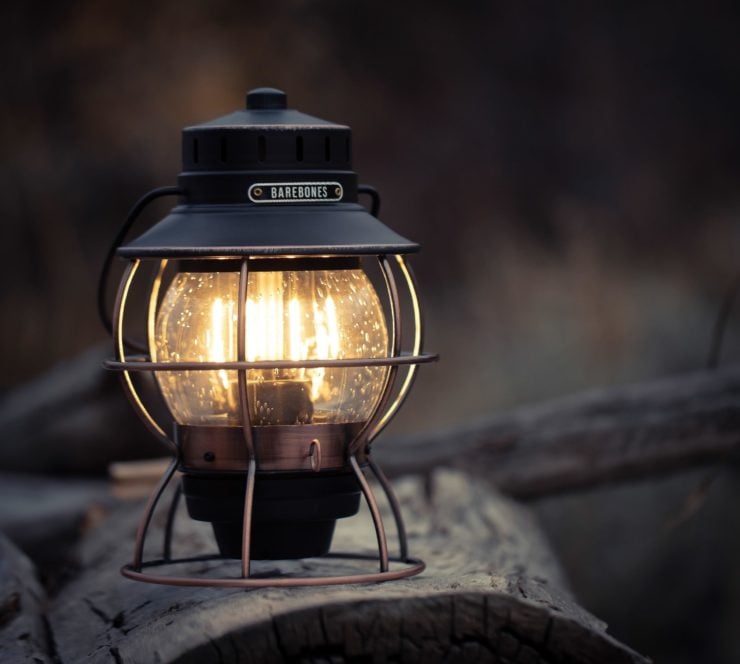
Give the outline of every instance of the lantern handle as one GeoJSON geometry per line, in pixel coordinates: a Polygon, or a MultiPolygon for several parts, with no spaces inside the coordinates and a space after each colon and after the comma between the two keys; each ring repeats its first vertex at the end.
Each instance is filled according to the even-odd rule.
{"type": "Polygon", "coordinates": [[[365,194],[371,197],[372,202],[370,211],[371,215],[377,218],[379,214],[381,201],[378,191],[373,187],[369,185],[359,184],[357,188],[358,194],[365,194]]]}
{"type": "Polygon", "coordinates": [[[179,186],[167,186],[154,189],[143,196],[136,202],[129,212],[124,224],[118,232],[106,255],[99,277],[97,298],[98,312],[101,322],[110,335],[112,333],[112,323],[106,302],[106,293],[111,265],[117,249],[122,243],[136,220],[149,203],[160,197],[185,194],[179,186]]]}

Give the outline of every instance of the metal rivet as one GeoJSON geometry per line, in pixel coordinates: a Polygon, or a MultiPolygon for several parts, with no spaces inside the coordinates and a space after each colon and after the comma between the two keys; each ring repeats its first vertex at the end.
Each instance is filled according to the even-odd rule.
{"type": "Polygon", "coordinates": [[[262,188],[258,187],[257,187],[253,189],[253,195],[256,197],[261,197],[263,193],[263,192],[262,188]]]}
{"type": "Polygon", "coordinates": [[[342,195],[342,188],[340,187],[335,187],[335,194],[337,197],[341,197],[342,195]]]}
{"type": "Polygon", "coordinates": [[[208,451],[204,453],[203,458],[206,462],[211,462],[215,461],[215,455],[212,451],[208,451]]]}

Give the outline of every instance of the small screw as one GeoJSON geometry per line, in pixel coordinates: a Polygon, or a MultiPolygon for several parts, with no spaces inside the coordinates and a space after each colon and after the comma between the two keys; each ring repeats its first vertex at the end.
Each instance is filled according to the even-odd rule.
{"type": "Polygon", "coordinates": [[[203,458],[206,462],[211,462],[215,461],[215,455],[212,451],[208,451],[204,453],[203,458]]]}
{"type": "Polygon", "coordinates": [[[340,187],[335,187],[335,194],[337,197],[341,197],[342,195],[342,188],[340,187]]]}
{"type": "Polygon", "coordinates": [[[257,187],[253,189],[253,195],[256,197],[261,197],[263,193],[263,192],[262,188],[258,187],[257,187]]]}

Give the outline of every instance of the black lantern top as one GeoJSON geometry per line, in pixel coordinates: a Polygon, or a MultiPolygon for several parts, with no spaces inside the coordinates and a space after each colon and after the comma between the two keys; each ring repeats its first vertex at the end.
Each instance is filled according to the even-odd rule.
{"type": "Polygon", "coordinates": [[[298,111],[287,109],[287,94],[273,88],[259,88],[248,92],[246,100],[246,108],[198,125],[183,129],[183,168],[185,172],[248,170],[323,170],[346,171],[351,169],[351,131],[349,127],[307,115],[298,111]]]}
{"type": "Polygon", "coordinates": [[[288,109],[286,93],[272,88],[259,88],[247,93],[246,109],[183,130],[183,170],[178,179],[179,191],[183,203],[146,233],[118,249],[118,255],[129,258],[151,258],[247,255],[369,255],[415,252],[419,247],[383,225],[358,202],[358,192],[378,196],[371,188],[358,186],[356,173],[351,170],[351,128],[288,109]]]}

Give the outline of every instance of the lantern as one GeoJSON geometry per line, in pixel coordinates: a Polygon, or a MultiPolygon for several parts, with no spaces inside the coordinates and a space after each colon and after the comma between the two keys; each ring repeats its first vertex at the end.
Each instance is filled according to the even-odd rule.
{"type": "MultiPolygon", "coordinates": [[[[374,189],[359,185],[351,166],[351,129],[288,109],[284,92],[262,87],[247,94],[247,109],[183,130],[183,169],[176,186],[153,190],[136,204],[105,264],[99,297],[104,310],[104,287],[113,253],[128,261],[116,298],[112,323],[116,357],[105,366],[120,372],[125,390],[145,425],[173,452],[172,462],[148,501],[137,534],[133,562],[121,570],[128,578],[155,583],[247,587],[377,581],[411,576],[424,570],[423,562],[409,557],[402,517],[391,486],[371,457],[371,443],[397,412],[412,385],[417,365],[437,358],[422,352],[421,314],[413,277],[404,257],[419,248],[378,221],[379,198],[374,189]],[[356,514],[362,495],[368,504],[377,535],[379,571],[340,576],[250,576],[250,561],[319,557],[328,554],[336,520],[356,514]],[[168,574],[163,570],[184,561],[171,556],[172,529],[181,495],[192,519],[211,522],[221,558],[241,559],[240,575],[216,578],[168,574]],[[170,507],[161,559],[144,561],[144,545],[153,513],[173,478],[178,479],[170,507]],[[165,195],[179,195],[181,203],[143,235],[128,243],[123,238],[148,202],[165,195]],[[389,556],[384,527],[373,491],[364,475],[366,469],[376,477],[391,506],[400,540],[400,556],[389,556]],[[141,321],[146,323],[146,345],[130,341],[127,331],[137,276],[150,273],[141,321]],[[151,374],[172,421],[157,418],[141,393],[142,374],[151,374]],[[358,203],[358,193],[372,197],[371,213],[358,203]],[[409,327],[409,349],[403,349],[409,327]]],[[[375,558],[347,553],[348,558],[375,558]]]]}

